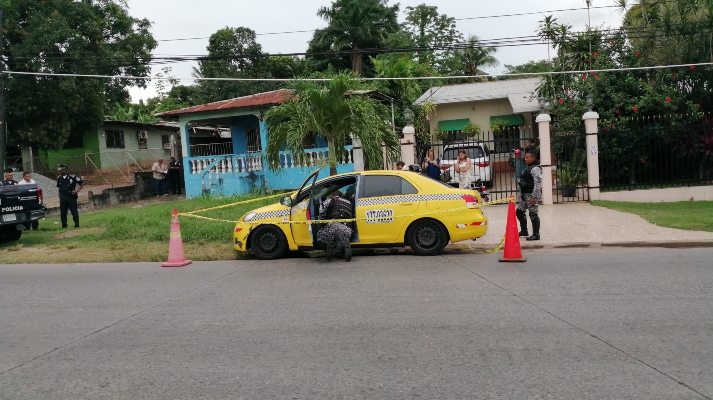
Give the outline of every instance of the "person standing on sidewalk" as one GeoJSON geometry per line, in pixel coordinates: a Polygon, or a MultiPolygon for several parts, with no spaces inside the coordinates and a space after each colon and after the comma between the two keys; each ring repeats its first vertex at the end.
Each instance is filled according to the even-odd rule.
{"type": "MultiPolygon", "coordinates": [[[[36,183],[31,177],[31,173],[29,172],[23,172],[23,179],[17,184],[19,185],[36,184],[36,183]]],[[[31,224],[31,229],[37,231],[38,229],[39,224],[39,220],[33,220],[31,224]]]]}
{"type": "Polygon", "coordinates": [[[176,161],[174,157],[170,157],[169,160],[167,177],[168,189],[170,189],[173,195],[177,195],[181,194],[181,166],[180,162],[176,161]]]}
{"type": "Polygon", "coordinates": [[[519,236],[525,236],[527,241],[540,240],[540,220],[538,214],[538,201],[541,197],[542,187],[542,171],[538,161],[536,161],[537,155],[535,150],[530,150],[526,152],[524,159],[527,165],[521,175],[519,183],[521,194],[521,198],[516,211],[517,218],[520,224],[520,228],[519,236]],[[533,234],[529,237],[526,214],[529,210],[529,218],[532,222],[533,234]]]}
{"type": "Polygon", "coordinates": [[[78,193],[84,186],[86,182],[83,179],[72,174],[68,174],[68,166],[59,164],[58,169],[60,174],[57,179],[57,186],[59,191],[60,207],[60,216],[62,227],[63,229],[67,228],[67,209],[71,212],[74,222],[74,227],[79,229],[79,218],[77,206],[78,193]],[[77,189],[77,184],[80,187],[77,189]]]}
{"type": "Polygon", "coordinates": [[[167,172],[166,166],[163,163],[163,159],[159,158],[156,163],[154,163],[152,167],[154,186],[156,197],[160,196],[165,195],[165,180],[167,172]]]}

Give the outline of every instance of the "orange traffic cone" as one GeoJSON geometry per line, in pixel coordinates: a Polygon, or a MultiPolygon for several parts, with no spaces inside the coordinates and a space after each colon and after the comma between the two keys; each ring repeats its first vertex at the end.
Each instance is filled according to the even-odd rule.
{"type": "Polygon", "coordinates": [[[185,258],[178,218],[178,210],[173,208],[170,232],[169,251],[168,259],[166,263],[162,263],[162,267],[182,267],[193,262],[190,260],[185,260],[185,258]]]}
{"type": "Polygon", "coordinates": [[[519,233],[516,216],[514,197],[510,196],[511,200],[508,207],[507,221],[505,237],[504,256],[498,260],[501,262],[525,262],[527,258],[523,258],[520,244],[519,233]]]}

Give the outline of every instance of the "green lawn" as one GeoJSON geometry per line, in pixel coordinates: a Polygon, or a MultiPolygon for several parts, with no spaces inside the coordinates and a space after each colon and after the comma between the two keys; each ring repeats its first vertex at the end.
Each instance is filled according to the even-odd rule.
{"type": "Polygon", "coordinates": [[[592,201],[592,204],[608,208],[615,210],[639,215],[646,220],[659,226],[679,229],[699,231],[706,231],[713,232],[713,201],[692,201],[668,203],[638,203],[603,201],[592,201]]]}
{"type": "MultiPolygon", "coordinates": [[[[171,217],[174,207],[180,212],[186,212],[259,198],[259,195],[221,198],[203,198],[173,201],[163,199],[147,201],[118,208],[80,214],[80,228],[75,230],[69,214],[69,229],[62,229],[58,218],[41,219],[39,231],[24,232],[19,241],[0,244],[0,262],[11,263],[118,262],[141,261],[159,262],[167,260],[171,217]]],[[[186,258],[196,260],[216,260],[235,259],[236,254],[232,247],[233,223],[202,220],[183,216],[179,218],[186,258]]],[[[214,218],[235,221],[245,213],[253,209],[278,202],[277,197],[251,203],[205,212],[198,215],[214,218]]]]}

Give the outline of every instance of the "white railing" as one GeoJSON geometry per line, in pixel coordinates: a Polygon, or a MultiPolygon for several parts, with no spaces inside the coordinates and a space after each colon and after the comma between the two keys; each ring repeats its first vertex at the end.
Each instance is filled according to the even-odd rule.
{"type": "MultiPolygon", "coordinates": [[[[324,147],[319,149],[311,149],[305,151],[306,159],[301,162],[289,152],[280,152],[280,163],[283,168],[305,168],[328,165],[328,151],[324,147]]],[[[353,163],[353,151],[350,146],[346,150],[342,159],[337,161],[340,164],[346,164],[353,163]]]]}
{"type": "Polygon", "coordinates": [[[228,155],[221,157],[218,156],[187,160],[190,166],[191,174],[200,174],[204,173],[206,168],[217,161],[217,162],[208,172],[224,174],[241,173],[246,173],[264,170],[262,156],[258,155],[228,155]]]}

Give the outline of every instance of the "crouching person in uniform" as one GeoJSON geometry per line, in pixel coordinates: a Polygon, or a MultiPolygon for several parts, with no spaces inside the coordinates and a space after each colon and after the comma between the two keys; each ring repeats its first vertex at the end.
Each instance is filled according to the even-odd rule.
{"type": "Polygon", "coordinates": [[[536,161],[537,154],[533,149],[526,153],[524,158],[526,165],[518,182],[521,192],[521,198],[516,211],[517,218],[520,224],[520,229],[519,236],[525,236],[527,241],[540,240],[540,220],[538,214],[538,201],[541,197],[542,171],[538,161],[536,161]],[[527,224],[526,212],[528,212],[532,222],[533,234],[529,236],[527,224]]]}
{"type": "MultiPolygon", "coordinates": [[[[335,254],[343,255],[348,263],[352,257],[352,250],[350,246],[350,239],[352,234],[352,230],[347,223],[336,222],[325,224],[319,231],[317,235],[317,241],[325,250],[326,258],[329,262],[335,254]]],[[[352,203],[344,197],[340,190],[333,193],[331,198],[321,204],[318,216],[319,220],[342,219],[348,219],[353,218],[352,203]]]]}
{"type": "Polygon", "coordinates": [[[60,207],[60,214],[62,229],[67,228],[67,210],[71,212],[74,222],[74,227],[79,229],[79,218],[77,206],[78,192],[82,190],[86,182],[82,179],[73,174],[68,174],[68,167],[65,165],[59,165],[58,167],[59,175],[57,179],[57,186],[59,191],[60,207]],[[76,188],[78,184],[80,188],[76,188]]]}

